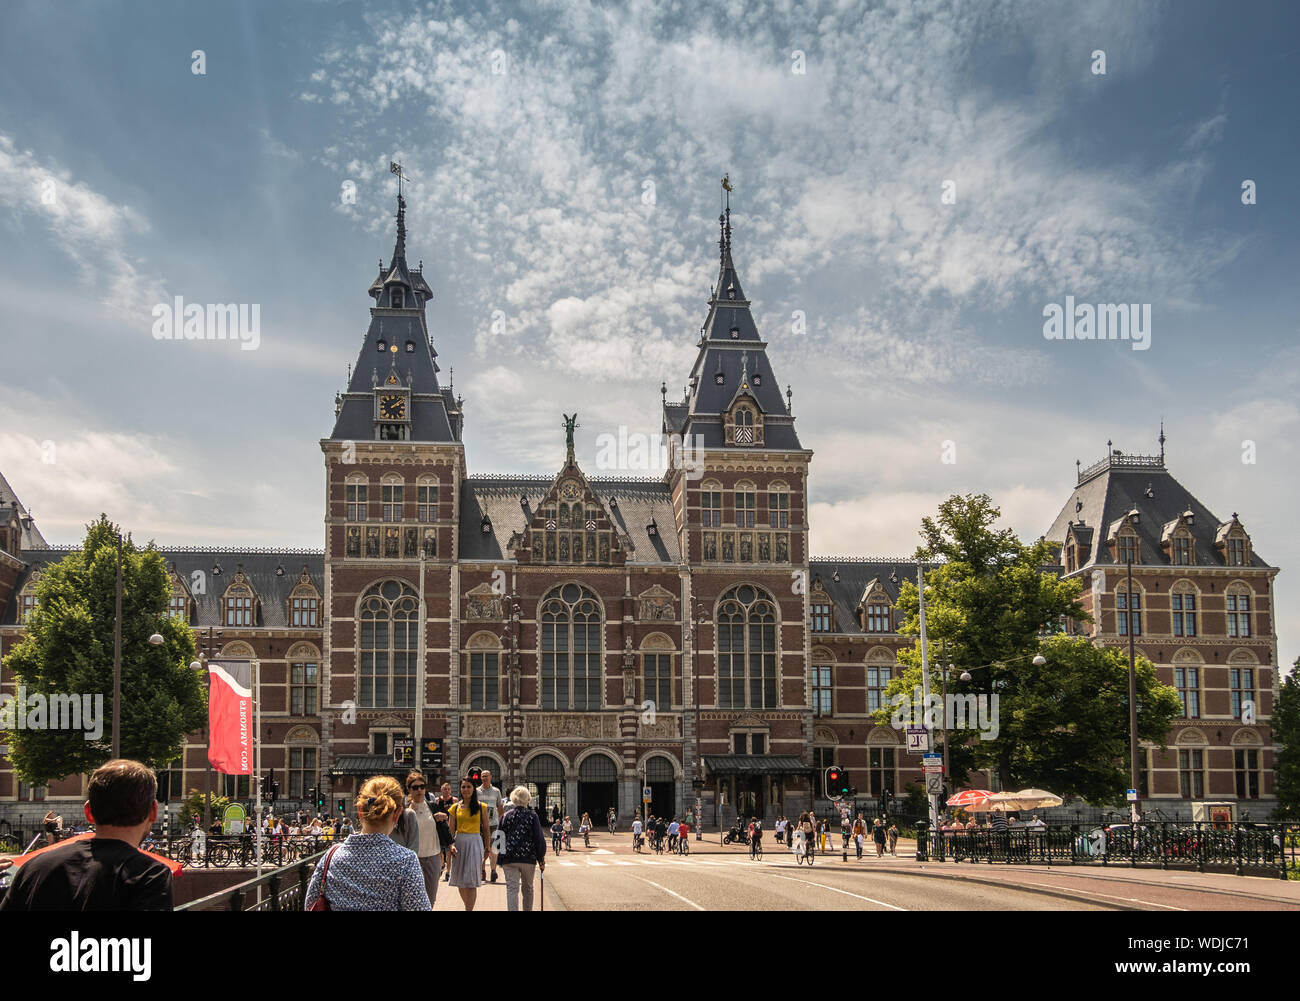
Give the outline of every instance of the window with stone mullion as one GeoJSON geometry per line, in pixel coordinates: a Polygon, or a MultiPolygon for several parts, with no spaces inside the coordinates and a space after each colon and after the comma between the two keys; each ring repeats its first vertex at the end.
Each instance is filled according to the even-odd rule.
{"type": "Polygon", "coordinates": [[[475,652],[470,655],[470,710],[495,710],[499,708],[499,655],[495,652],[475,652]]]}

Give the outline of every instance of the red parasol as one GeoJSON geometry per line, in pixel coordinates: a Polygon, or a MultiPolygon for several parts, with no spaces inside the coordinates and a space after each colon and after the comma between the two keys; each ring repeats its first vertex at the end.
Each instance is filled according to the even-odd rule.
{"type": "MultiPolygon", "coordinates": [[[[71,843],[81,841],[95,837],[94,832],[87,832],[66,838],[52,845],[44,847],[23,855],[13,857],[12,861],[15,868],[19,867],[37,856],[50,851],[56,851],[71,843]]],[[[180,863],[166,857],[150,851],[143,851],[142,853],[153,859],[166,865],[174,877],[179,877],[182,873],[182,867],[180,863]]]]}

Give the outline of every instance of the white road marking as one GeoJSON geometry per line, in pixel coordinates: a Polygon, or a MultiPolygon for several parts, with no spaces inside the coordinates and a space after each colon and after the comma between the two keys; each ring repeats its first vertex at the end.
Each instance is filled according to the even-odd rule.
{"type": "Polygon", "coordinates": [[[597,848],[593,850],[593,854],[613,854],[612,850],[608,849],[601,848],[597,848]]]}
{"type": "Polygon", "coordinates": [[[587,859],[586,861],[588,866],[597,867],[602,867],[608,864],[608,863],[600,861],[593,859],[587,859]]]}
{"type": "Polygon", "coordinates": [[[579,864],[571,861],[561,861],[557,860],[559,865],[569,867],[575,867],[579,864]]]}
{"type": "Polygon", "coordinates": [[[1019,884],[1013,883],[1007,885],[1007,889],[1014,889],[1017,885],[1034,886],[1062,891],[1070,893],[1079,893],[1131,903],[1136,903],[1176,911],[1187,911],[1187,909],[1132,897],[1126,897],[1102,893],[1077,887],[1026,881],[1021,880],[1019,884]]]}
{"type": "Polygon", "coordinates": [[[706,908],[670,889],[643,877],[635,876],[633,878],[643,881],[684,902],[699,911],[705,911],[706,908]]]}
{"type": "Polygon", "coordinates": [[[774,873],[768,873],[773,878],[784,879],[803,883],[821,888],[866,901],[897,911],[906,911],[907,909],[902,907],[861,895],[849,892],[832,886],[794,877],[784,876],[774,873]]]}

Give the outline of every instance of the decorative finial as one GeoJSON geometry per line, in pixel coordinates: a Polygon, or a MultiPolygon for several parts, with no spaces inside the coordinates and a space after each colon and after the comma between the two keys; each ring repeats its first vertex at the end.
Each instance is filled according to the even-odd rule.
{"type": "Polygon", "coordinates": [[[788,415],[792,415],[792,389],[788,383],[786,392],[787,400],[787,411],[788,415]]]}
{"type": "Polygon", "coordinates": [[[574,433],[575,429],[578,425],[576,420],[577,414],[576,411],[573,415],[563,414],[566,431],[566,449],[567,453],[566,458],[568,466],[575,464],[574,449],[574,433]]]}
{"type": "Polygon", "coordinates": [[[667,391],[666,386],[666,380],[661,382],[661,396],[666,404],[666,395],[667,391]]]}
{"type": "Polygon", "coordinates": [[[1081,460],[1076,457],[1076,479],[1077,481],[1081,480],[1081,460]]]}
{"type": "Polygon", "coordinates": [[[1160,458],[1163,465],[1165,457],[1165,446],[1166,438],[1163,427],[1163,419],[1160,420],[1160,433],[1159,437],[1160,451],[1160,458]]]}
{"type": "Polygon", "coordinates": [[[742,364],[741,387],[744,388],[748,388],[747,358],[748,352],[744,351],[742,354],[742,364]]]}

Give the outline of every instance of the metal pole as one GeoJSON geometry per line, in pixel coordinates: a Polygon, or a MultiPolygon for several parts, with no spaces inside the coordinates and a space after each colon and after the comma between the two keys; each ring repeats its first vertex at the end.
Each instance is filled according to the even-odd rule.
{"type": "MultiPolygon", "coordinates": [[[[254,766],[256,781],[255,815],[256,821],[255,857],[258,878],[262,875],[263,847],[263,840],[260,755],[260,664],[254,659],[251,663],[254,687],[254,766]]],[[[258,903],[261,903],[261,885],[259,881],[258,888],[258,903]]]]}
{"type": "Polygon", "coordinates": [[[423,709],[425,701],[426,645],[426,630],[427,626],[425,592],[425,548],[421,544],[419,563],[419,592],[418,607],[419,611],[418,658],[418,675],[414,727],[415,744],[418,754],[422,754],[423,719],[423,709]]]}
{"type": "Polygon", "coordinates": [[[948,669],[945,638],[942,647],[940,670],[943,704],[942,708],[943,732],[943,760],[945,781],[949,773],[949,735],[946,717],[946,684],[948,669]]]}
{"type": "Polygon", "coordinates": [[[115,760],[121,757],[121,733],[120,720],[121,698],[121,641],[122,593],[123,588],[122,575],[122,557],[123,541],[119,530],[117,540],[117,553],[115,601],[114,657],[113,676],[113,720],[112,755],[115,760]]]}
{"type": "MultiPolygon", "coordinates": [[[[1129,705],[1131,789],[1139,790],[1138,773],[1138,746],[1136,700],[1136,681],[1133,618],[1132,613],[1133,596],[1132,583],[1132,554],[1130,550],[1127,556],[1128,594],[1126,599],[1127,629],[1129,636],[1129,705]]],[[[1131,821],[1136,825],[1139,815],[1138,804],[1136,800],[1131,804],[1131,821]]]]}
{"type": "MultiPolygon", "coordinates": [[[[918,560],[918,585],[920,628],[922,659],[923,702],[927,708],[930,694],[928,644],[925,609],[923,564],[918,560]]],[[[938,810],[938,795],[929,794],[929,815],[931,832],[937,828],[938,810]]],[[[933,753],[934,734],[927,721],[928,716],[923,709],[922,721],[926,731],[926,751],[933,753]]]]}
{"type": "MultiPolygon", "coordinates": [[[[207,832],[211,824],[211,799],[212,771],[210,759],[210,737],[211,733],[210,720],[210,702],[209,705],[209,714],[205,730],[205,746],[204,750],[205,762],[205,794],[204,831],[207,832]]],[[[205,661],[210,657],[214,648],[214,627],[210,625],[209,630],[208,652],[205,657],[205,661]]],[[[209,669],[207,675],[209,694],[209,700],[211,695],[211,674],[209,669]]]]}

